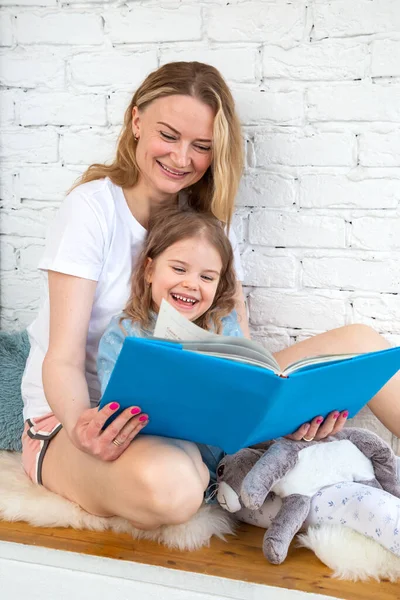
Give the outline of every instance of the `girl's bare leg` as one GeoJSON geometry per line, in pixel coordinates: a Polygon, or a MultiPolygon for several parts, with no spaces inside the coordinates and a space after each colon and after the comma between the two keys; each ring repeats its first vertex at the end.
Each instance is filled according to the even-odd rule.
{"type": "Polygon", "coordinates": [[[132,522],[134,526],[143,529],[152,529],[164,524],[177,524],[187,521],[199,508],[203,500],[203,495],[209,480],[209,471],[202,461],[198,447],[188,442],[177,441],[151,436],[138,436],[121,456],[117,460],[110,462],[102,461],[77,449],[69,439],[65,431],[61,430],[50,443],[44,459],[42,476],[45,487],[78,504],[88,512],[101,516],[121,516],[132,522]]]}
{"type": "MultiPolygon", "coordinates": [[[[370,352],[387,348],[391,345],[379,334],[371,328],[365,325],[349,325],[320,334],[298,343],[275,354],[276,359],[282,368],[293,362],[302,358],[324,354],[370,352]]],[[[400,437],[400,371],[375,395],[368,405],[371,410],[375,415],[395,436],[400,437]]]]}

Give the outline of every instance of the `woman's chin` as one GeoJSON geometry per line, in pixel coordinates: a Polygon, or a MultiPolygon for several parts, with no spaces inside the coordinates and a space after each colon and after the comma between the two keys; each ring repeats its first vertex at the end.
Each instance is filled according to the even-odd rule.
{"type": "Polygon", "coordinates": [[[155,186],[160,194],[175,194],[181,191],[186,188],[190,187],[195,182],[191,178],[185,177],[179,180],[171,179],[163,174],[159,174],[155,182],[155,186]]]}
{"type": "Polygon", "coordinates": [[[178,184],[178,182],[163,182],[156,186],[157,195],[162,196],[169,196],[178,194],[181,191],[187,186],[182,184],[178,184]]]}

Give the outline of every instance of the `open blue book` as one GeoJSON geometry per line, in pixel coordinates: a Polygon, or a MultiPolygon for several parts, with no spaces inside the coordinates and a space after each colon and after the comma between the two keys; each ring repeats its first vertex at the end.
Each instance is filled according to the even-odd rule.
{"type": "Polygon", "coordinates": [[[149,414],[149,423],[142,433],[183,439],[218,446],[228,453],[233,453],[244,447],[291,433],[304,423],[319,415],[325,416],[333,410],[349,410],[349,417],[354,416],[400,368],[400,347],[359,355],[319,356],[298,361],[282,371],[271,353],[255,342],[242,338],[223,337],[202,330],[188,321],[170,306],[163,303],[155,331],[157,337],[148,339],[127,337],[100,403],[100,407],[112,401],[120,402],[121,409],[138,404],[144,412],[149,414]],[[192,339],[178,340],[183,332],[192,339]]]}

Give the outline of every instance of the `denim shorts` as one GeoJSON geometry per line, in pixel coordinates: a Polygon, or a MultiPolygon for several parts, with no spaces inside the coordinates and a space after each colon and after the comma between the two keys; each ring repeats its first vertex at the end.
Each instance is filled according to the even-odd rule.
{"type": "Polygon", "coordinates": [[[205,493],[205,501],[208,503],[216,503],[215,491],[217,479],[216,471],[220,460],[224,457],[226,453],[220,448],[216,446],[212,446],[203,444],[196,444],[201,454],[204,464],[208,467],[210,475],[210,480],[209,485],[205,493]]]}

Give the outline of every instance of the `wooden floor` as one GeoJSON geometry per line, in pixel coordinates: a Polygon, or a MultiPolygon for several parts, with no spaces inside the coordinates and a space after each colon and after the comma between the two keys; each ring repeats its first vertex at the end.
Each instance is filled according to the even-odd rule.
{"type": "Polygon", "coordinates": [[[0,540],[45,547],[153,565],[279,587],[323,594],[339,598],[355,600],[365,600],[369,598],[376,600],[400,600],[400,585],[387,582],[378,583],[374,581],[354,583],[332,579],[329,570],[309,550],[292,547],[288,557],[282,566],[272,566],[264,559],[261,549],[263,530],[243,524],[236,537],[229,536],[228,543],[218,539],[213,539],[210,547],[193,552],[183,552],[171,550],[152,542],[133,540],[129,535],[103,532],[80,531],[62,528],[35,528],[21,522],[16,523],[0,522],[0,540]]]}

